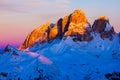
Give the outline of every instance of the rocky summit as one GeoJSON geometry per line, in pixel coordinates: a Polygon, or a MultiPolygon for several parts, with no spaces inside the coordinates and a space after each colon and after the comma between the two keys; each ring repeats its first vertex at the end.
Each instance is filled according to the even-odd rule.
{"type": "Polygon", "coordinates": [[[33,45],[37,42],[43,43],[48,42],[50,42],[54,40],[55,39],[62,39],[64,37],[70,36],[72,37],[74,41],[90,41],[95,38],[92,35],[93,32],[99,34],[100,34],[100,35],[102,39],[109,38],[110,38],[111,41],[113,38],[113,36],[115,32],[114,33],[114,28],[110,25],[109,20],[106,16],[102,16],[94,21],[94,22],[92,26],[91,25],[88,21],[85,14],[82,10],[75,10],[74,12],[70,14],[65,16],[64,18],[60,18],[55,24],[49,22],[43,25],[42,25],[34,30],[30,33],[28,34],[24,42],[19,48],[20,50],[25,49],[33,45]]]}
{"type": "Polygon", "coordinates": [[[55,24],[50,22],[46,22],[48,23],[42,25],[35,29],[30,33],[27,36],[24,42],[20,47],[19,50],[9,45],[3,50],[0,50],[0,80],[120,80],[120,67],[119,69],[120,63],[120,33],[116,33],[110,23],[108,18],[106,16],[102,16],[94,21],[93,25],[90,24],[87,19],[85,13],[81,10],[76,10],[70,14],[58,19],[55,24]]]}
{"type": "Polygon", "coordinates": [[[110,38],[111,41],[113,38],[113,36],[112,36],[115,32],[113,27],[110,25],[109,20],[109,18],[108,20],[106,16],[101,16],[99,19],[95,20],[94,25],[93,23],[92,30],[95,32],[100,33],[102,39],[106,38],[110,38]]]}

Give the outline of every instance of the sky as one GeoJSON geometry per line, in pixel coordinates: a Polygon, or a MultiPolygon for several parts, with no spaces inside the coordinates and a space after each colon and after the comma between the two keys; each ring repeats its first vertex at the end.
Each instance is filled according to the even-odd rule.
{"type": "Polygon", "coordinates": [[[4,47],[8,44],[13,45],[17,47],[24,42],[25,39],[28,33],[29,33],[34,29],[43,24],[50,21],[51,22],[56,23],[56,22],[59,18],[63,17],[67,14],[69,14],[73,12],[74,10],[78,9],[82,9],[85,13],[90,23],[92,24],[94,21],[96,19],[103,15],[107,16],[109,18],[111,25],[113,25],[115,29],[115,31],[120,32],[120,4],[120,0],[0,0],[0,47],[4,47]]]}

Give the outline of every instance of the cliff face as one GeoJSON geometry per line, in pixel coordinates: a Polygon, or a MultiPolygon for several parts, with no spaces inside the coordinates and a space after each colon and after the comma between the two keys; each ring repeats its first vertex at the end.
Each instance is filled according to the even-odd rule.
{"type": "Polygon", "coordinates": [[[44,24],[37,28],[27,35],[27,36],[24,42],[19,48],[20,49],[24,49],[31,46],[32,45],[38,40],[41,38],[42,38],[42,37],[44,33],[48,28],[51,24],[49,21],[48,23],[44,24]]]}
{"type": "Polygon", "coordinates": [[[67,37],[69,35],[77,34],[76,33],[80,34],[84,34],[85,33],[85,29],[88,24],[88,22],[84,12],[81,10],[75,10],[71,16],[70,21],[69,28],[68,26],[68,31],[66,33],[67,37]]]}
{"type": "Polygon", "coordinates": [[[39,41],[39,43],[50,42],[57,38],[59,39],[63,39],[61,38],[69,36],[73,37],[73,40],[76,41],[90,41],[94,38],[93,37],[91,34],[92,32],[97,33],[99,33],[102,39],[106,38],[110,38],[111,41],[113,39],[112,36],[114,33],[114,28],[110,25],[109,20],[104,16],[99,17],[101,18],[96,19],[92,26],[92,28],[88,21],[85,14],[82,10],[75,10],[74,12],[70,14],[65,16],[64,18],[60,18],[55,24],[53,24],[49,22],[39,27],[34,30],[29,34],[27,36],[24,42],[20,47],[19,49],[22,50],[20,49],[25,49],[33,45],[34,43],[39,41]]]}
{"type": "Polygon", "coordinates": [[[104,31],[107,23],[109,23],[109,20],[104,16],[100,17],[100,18],[95,20],[92,27],[94,31],[100,33],[104,31]]]}
{"type": "Polygon", "coordinates": [[[113,39],[113,35],[115,32],[114,33],[114,28],[110,25],[109,21],[106,16],[101,16],[99,19],[95,20],[94,24],[93,24],[92,28],[94,32],[100,33],[102,39],[106,38],[110,38],[111,41],[113,39]]]}

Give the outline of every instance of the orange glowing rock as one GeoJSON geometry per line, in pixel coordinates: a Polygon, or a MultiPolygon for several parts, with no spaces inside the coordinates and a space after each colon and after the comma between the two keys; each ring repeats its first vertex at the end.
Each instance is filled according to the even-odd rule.
{"type": "Polygon", "coordinates": [[[57,24],[55,24],[55,25],[50,31],[50,36],[49,34],[50,39],[54,39],[58,34],[57,24]]]}
{"type": "Polygon", "coordinates": [[[84,23],[82,22],[87,23],[88,23],[88,21],[86,17],[84,12],[81,10],[75,10],[72,15],[71,18],[71,22],[76,23],[74,24],[84,23]]]}
{"type": "Polygon", "coordinates": [[[23,44],[21,46],[20,44],[19,50],[21,50],[27,48],[28,44],[28,42],[27,42],[30,36],[30,33],[29,33],[26,38],[23,44]]]}
{"type": "Polygon", "coordinates": [[[100,16],[100,18],[98,19],[103,20],[107,20],[109,19],[105,16],[100,16]]]}
{"type": "Polygon", "coordinates": [[[67,32],[66,31],[65,36],[67,36],[72,35],[77,33],[83,35],[85,32],[85,28],[86,24],[82,23],[75,25],[77,24],[72,23],[71,22],[67,32]]]}
{"type": "Polygon", "coordinates": [[[34,30],[29,34],[28,35],[26,38],[26,40],[24,42],[19,48],[21,51],[21,49],[25,49],[25,48],[29,47],[35,43],[36,41],[37,40],[41,38],[43,37],[43,39],[44,40],[46,40],[46,37],[44,37],[43,36],[43,35],[48,28],[50,26],[51,22],[47,22],[47,23],[42,25],[34,30]]]}
{"type": "Polygon", "coordinates": [[[88,21],[86,17],[84,12],[81,10],[76,10],[72,13],[70,23],[68,30],[65,35],[65,36],[72,35],[77,33],[83,35],[85,33],[85,29],[88,23],[88,21]]]}
{"type": "Polygon", "coordinates": [[[53,40],[54,39],[57,37],[59,37],[61,40],[63,36],[68,36],[76,34],[76,33],[82,35],[84,34],[86,30],[86,26],[88,25],[88,22],[84,12],[81,10],[76,10],[71,14],[66,16],[62,19],[61,17],[56,23],[56,24],[51,27],[51,23],[49,22],[41,26],[34,30],[29,34],[28,35],[26,38],[25,42],[21,45],[19,49],[22,50],[20,49],[25,49],[29,47],[35,43],[37,41],[44,43],[44,42],[53,40]]]}

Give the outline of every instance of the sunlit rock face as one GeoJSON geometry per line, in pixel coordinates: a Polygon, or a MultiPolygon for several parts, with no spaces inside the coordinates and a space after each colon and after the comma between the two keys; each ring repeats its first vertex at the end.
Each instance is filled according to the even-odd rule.
{"type": "Polygon", "coordinates": [[[101,16],[100,18],[96,19],[93,25],[92,24],[92,28],[86,17],[85,13],[81,10],[80,9],[78,10],[74,10],[74,12],[70,14],[65,16],[65,17],[58,19],[58,21],[54,24],[49,22],[39,27],[34,30],[29,34],[27,36],[24,42],[20,47],[19,49],[21,49],[19,50],[25,49],[33,45],[37,42],[42,43],[42,44],[47,42],[51,42],[56,39],[62,39],[64,37],[68,37],[68,36],[72,37],[73,41],[90,41],[94,39],[94,37],[92,35],[93,31],[95,33],[99,33],[102,39],[106,38],[110,38],[108,39],[113,40],[114,30],[114,29],[110,24],[108,18],[105,16],[101,16]]]}
{"type": "Polygon", "coordinates": [[[49,34],[50,38],[50,39],[54,39],[56,36],[62,38],[64,36],[69,36],[77,34],[83,35],[85,33],[86,29],[87,25],[88,27],[88,22],[84,12],[81,10],[75,10],[72,14],[65,16],[62,20],[62,18],[58,20],[58,21],[55,25],[50,31],[50,36],[49,34]]]}
{"type": "Polygon", "coordinates": [[[88,21],[85,14],[82,10],[76,10],[72,13],[71,18],[71,22],[76,24],[83,23],[88,23],[88,21]]]}
{"type": "Polygon", "coordinates": [[[74,37],[73,40],[76,41],[89,41],[93,39],[93,38],[90,33],[92,30],[92,29],[89,23],[88,22],[88,21],[85,14],[82,10],[76,10],[71,14],[70,23],[68,29],[68,30],[65,34],[65,36],[70,36],[74,37]]]}
{"type": "Polygon", "coordinates": [[[63,39],[61,38],[65,35],[64,34],[68,36],[78,33],[80,34],[84,34],[85,30],[86,25],[87,27],[88,22],[84,13],[82,10],[75,10],[73,13],[68,15],[63,18],[60,18],[51,28],[51,23],[49,22],[39,27],[34,30],[29,34],[27,35],[26,39],[22,45],[21,45],[19,49],[24,49],[31,46],[32,45],[37,41],[44,43],[44,42],[54,40],[52,39],[58,38],[63,39]]]}
{"type": "MultiPolygon", "coordinates": [[[[27,36],[24,42],[20,47],[19,49],[22,50],[20,49],[24,49],[31,46],[32,45],[38,40],[40,39],[40,41],[43,36],[45,32],[48,28],[50,26],[51,22],[47,22],[47,23],[42,25],[34,30],[29,34],[27,36]]],[[[42,41],[46,40],[47,36],[45,37],[44,35],[44,39],[43,37],[42,41]]]]}
{"type": "Polygon", "coordinates": [[[61,18],[55,23],[56,24],[51,26],[51,23],[49,22],[39,27],[34,30],[29,34],[27,36],[24,42],[20,47],[19,49],[21,49],[19,50],[27,48],[29,47],[35,43],[37,41],[41,42],[39,43],[43,43],[47,41],[48,41],[48,42],[53,40],[57,38],[61,39],[65,36],[69,36],[80,35],[76,37],[78,38],[76,39],[79,39],[81,41],[88,41],[88,37],[90,37],[89,29],[88,31],[87,28],[87,27],[91,27],[90,26],[84,12],[81,10],[75,10],[74,12],[68,15],[63,18],[61,18]],[[89,34],[87,34],[88,32],[89,34]]]}
{"type": "Polygon", "coordinates": [[[85,33],[85,29],[88,24],[88,22],[84,12],[81,10],[76,10],[71,14],[70,23],[68,28],[68,32],[67,30],[66,35],[72,35],[77,33],[80,34],[84,34],[85,33]]]}
{"type": "MultiPolygon", "coordinates": [[[[58,30],[58,27],[63,27],[58,25],[58,22],[60,25],[61,23],[59,23],[60,21],[58,20],[57,23],[54,25],[54,27],[50,29],[49,39],[51,40],[55,39],[58,35],[59,34],[60,30],[58,30]]],[[[61,22],[62,22],[62,21],[61,22]]]]}
{"type": "Polygon", "coordinates": [[[102,39],[106,38],[110,38],[111,41],[113,38],[113,36],[112,36],[115,32],[114,33],[114,28],[110,25],[109,20],[106,16],[102,16],[96,20],[95,21],[92,27],[93,31],[99,33],[100,33],[102,39]]]}

